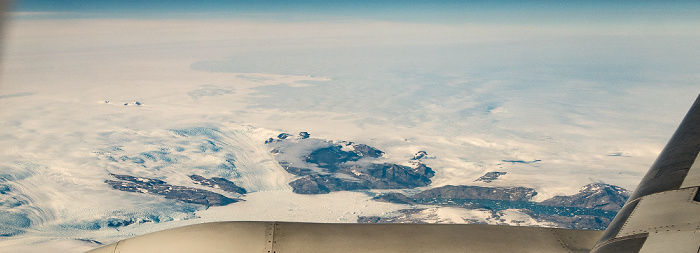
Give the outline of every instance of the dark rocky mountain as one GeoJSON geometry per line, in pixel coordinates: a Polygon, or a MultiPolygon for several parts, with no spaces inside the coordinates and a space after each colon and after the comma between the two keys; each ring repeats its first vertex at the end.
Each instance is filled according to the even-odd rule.
{"type": "Polygon", "coordinates": [[[630,196],[630,192],[623,188],[612,185],[600,183],[592,183],[581,188],[578,194],[567,196],[556,196],[539,203],[540,205],[553,206],[579,207],[606,210],[619,210],[630,196]]]}
{"type": "Polygon", "coordinates": [[[519,187],[510,187],[506,188],[502,187],[490,187],[468,186],[457,186],[447,185],[445,186],[439,187],[427,190],[416,194],[411,197],[413,199],[482,199],[498,200],[521,201],[530,201],[533,196],[537,195],[537,192],[533,188],[519,187]]]}
{"type": "Polygon", "coordinates": [[[113,180],[105,180],[106,183],[116,190],[131,192],[161,195],[168,199],[172,199],[188,203],[200,204],[207,206],[220,206],[241,201],[241,199],[229,198],[220,194],[201,189],[189,187],[173,185],[167,183],[161,180],[141,177],[136,177],[127,175],[111,174],[110,175],[121,181],[113,180]]]}
{"type": "MultiPolygon", "coordinates": [[[[372,198],[377,201],[414,205],[419,204],[426,204],[439,206],[489,210],[496,216],[499,210],[512,209],[517,209],[537,220],[555,223],[559,227],[575,229],[588,229],[601,230],[606,228],[629,195],[628,191],[618,186],[602,184],[590,184],[581,188],[580,193],[569,196],[558,196],[539,203],[530,201],[537,194],[534,189],[522,187],[505,187],[445,186],[422,191],[410,197],[400,193],[389,193],[372,198]]],[[[412,209],[400,210],[398,216],[392,217],[368,216],[359,218],[358,221],[367,223],[416,222],[420,220],[422,216],[410,216],[414,213],[407,210],[425,210],[414,208],[412,209]]]]}
{"type": "Polygon", "coordinates": [[[422,158],[426,157],[428,155],[426,151],[418,151],[411,160],[420,160],[422,158]]]}
{"type": "Polygon", "coordinates": [[[298,167],[292,166],[291,167],[292,163],[285,161],[279,161],[278,163],[289,173],[298,176],[304,176],[314,174],[318,174],[317,172],[308,168],[298,167]]]}
{"type": "Polygon", "coordinates": [[[393,189],[412,188],[429,185],[431,182],[430,178],[434,176],[434,172],[429,168],[423,165],[415,168],[394,164],[385,163],[381,164],[373,164],[366,166],[358,166],[354,165],[350,166],[345,166],[339,171],[352,175],[357,178],[365,180],[370,183],[372,189],[393,189]]]}
{"type": "Polygon", "coordinates": [[[216,188],[229,192],[241,194],[246,194],[247,192],[245,189],[238,186],[234,183],[226,179],[218,177],[213,177],[209,179],[203,177],[198,175],[191,175],[190,177],[194,182],[194,183],[209,187],[216,188]]]}
{"type": "Polygon", "coordinates": [[[288,173],[299,176],[304,176],[314,174],[318,174],[311,169],[298,167],[288,166],[283,166],[283,167],[288,173]]]}
{"type": "MultiPolygon", "coordinates": [[[[294,136],[294,135],[287,133],[280,133],[280,134],[276,136],[276,139],[271,137],[271,138],[266,139],[264,143],[267,144],[273,143],[277,141],[282,141],[294,136]]],[[[307,132],[300,132],[298,135],[298,139],[308,139],[310,136],[311,135],[307,132]]]]}
{"type": "Polygon", "coordinates": [[[318,149],[313,152],[304,158],[306,162],[316,164],[320,167],[328,169],[332,172],[336,170],[339,165],[347,162],[356,161],[364,157],[379,158],[385,153],[380,150],[364,144],[349,144],[353,147],[352,151],[345,151],[341,145],[335,145],[330,147],[318,149]]]}
{"type": "MultiPolygon", "coordinates": [[[[395,189],[412,188],[429,185],[435,173],[432,169],[417,161],[413,161],[413,166],[406,166],[390,163],[355,162],[380,158],[384,155],[383,151],[365,144],[357,144],[350,142],[328,142],[334,145],[316,149],[306,155],[302,155],[302,162],[293,166],[290,162],[284,161],[278,162],[288,173],[302,177],[289,183],[295,193],[304,194],[320,194],[338,191],[364,189],[395,189]],[[318,166],[322,171],[311,169],[318,166]]],[[[275,147],[270,151],[275,154],[283,154],[279,147],[275,147]]],[[[304,143],[301,138],[299,144],[304,143]]]]}
{"type": "Polygon", "coordinates": [[[378,158],[383,156],[384,152],[382,151],[367,145],[363,144],[354,144],[352,146],[354,150],[353,152],[360,156],[372,157],[373,158],[378,158]]]}
{"type": "Polygon", "coordinates": [[[412,163],[416,166],[413,170],[414,171],[420,175],[423,175],[428,178],[432,178],[435,174],[435,171],[432,170],[432,168],[428,167],[424,164],[417,162],[419,163],[414,163],[416,162],[412,163]]]}
{"type": "Polygon", "coordinates": [[[293,193],[304,194],[322,194],[329,193],[333,191],[345,191],[363,189],[369,189],[368,182],[366,181],[353,181],[341,179],[328,175],[315,174],[311,175],[308,175],[291,182],[290,185],[293,189],[293,193]]]}
{"type": "Polygon", "coordinates": [[[482,181],[488,183],[489,183],[497,179],[501,176],[507,174],[507,172],[488,172],[484,175],[474,181],[482,181]]]}
{"type": "Polygon", "coordinates": [[[281,140],[285,139],[293,135],[286,133],[282,133],[278,135],[277,138],[281,140]]]}
{"type": "Polygon", "coordinates": [[[361,156],[354,152],[346,151],[342,150],[342,146],[338,145],[329,147],[318,149],[314,151],[305,157],[305,161],[309,163],[313,163],[318,165],[319,167],[327,169],[331,172],[335,172],[340,164],[347,162],[360,160],[361,156]]]}
{"type": "Polygon", "coordinates": [[[374,197],[373,200],[381,202],[395,203],[400,204],[415,204],[415,202],[410,198],[400,193],[387,193],[374,197]]]}
{"type": "MultiPolygon", "coordinates": [[[[383,164],[371,164],[365,167],[354,165],[341,165],[337,172],[352,176],[356,180],[337,178],[331,175],[310,174],[291,182],[290,185],[295,193],[304,194],[314,194],[327,193],[333,191],[345,191],[363,189],[397,189],[412,188],[429,185],[431,181],[429,178],[433,176],[434,172],[428,167],[419,166],[415,168],[393,164],[385,163],[383,164]]],[[[301,172],[294,167],[287,167],[288,171],[301,172]]]]}

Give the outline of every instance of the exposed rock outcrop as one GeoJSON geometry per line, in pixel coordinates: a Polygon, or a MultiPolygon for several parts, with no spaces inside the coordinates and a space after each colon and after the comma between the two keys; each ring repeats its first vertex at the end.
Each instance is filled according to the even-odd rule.
{"type": "Polygon", "coordinates": [[[141,177],[136,177],[127,175],[109,174],[122,181],[112,180],[105,180],[106,183],[116,190],[131,192],[161,195],[168,199],[172,199],[189,203],[199,204],[207,206],[221,206],[240,201],[240,199],[230,198],[217,193],[201,189],[189,187],[173,185],[167,183],[161,180],[141,177]]]}
{"type": "Polygon", "coordinates": [[[428,155],[426,151],[418,151],[411,160],[419,160],[427,156],[428,155]]]}
{"type": "Polygon", "coordinates": [[[415,202],[410,198],[400,193],[387,193],[374,197],[373,200],[381,202],[395,203],[400,204],[415,204],[415,202]]]}
{"type": "Polygon", "coordinates": [[[435,173],[432,169],[418,161],[412,161],[410,166],[401,165],[392,163],[379,163],[375,162],[384,155],[383,151],[365,144],[357,144],[352,142],[338,141],[329,141],[314,139],[307,139],[309,133],[301,132],[299,138],[287,138],[291,140],[283,143],[276,140],[268,140],[268,144],[272,145],[271,152],[279,157],[285,157],[278,163],[289,173],[300,177],[290,183],[295,193],[306,194],[320,194],[335,191],[341,191],[363,189],[395,189],[412,188],[429,185],[435,173]],[[294,145],[304,145],[304,143],[310,143],[321,147],[308,151],[302,151],[294,145]],[[296,157],[289,157],[295,153],[300,155],[296,157]],[[290,153],[284,154],[287,149],[290,153]],[[297,160],[301,156],[301,161],[297,160]]]}
{"type": "Polygon", "coordinates": [[[607,210],[619,210],[630,196],[630,192],[623,188],[612,185],[600,183],[592,183],[581,188],[578,194],[567,196],[556,196],[539,203],[540,205],[555,206],[577,207],[598,209],[607,210]]]}
{"type": "Polygon", "coordinates": [[[448,185],[431,189],[418,193],[412,196],[413,199],[453,198],[454,199],[483,199],[498,200],[521,201],[528,201],[538,193],[532,188],[520,187],[510,187],[506,188],[500,187],[460,186],[448,185]]]}
{"type": "Polygon", "coordinates": [[[489,183],[499,178],[500,176],[505,175],[508,173],[506,172],[488,172],[484,175],[474,181],[482,181],[488,183],[489,183]]]}
{"type": "Polygon", "coordinates": [[[345,167],[340,171],[351,174],[360,179],[367,180],[370,184],[372,189],[393,189],[412,188],[429,185],[432,181],[428,178],[433,177],[434,173],[430,168],[424,166],[419,166],[415,168],[395,164],[386,163],[382,164],[373,164],[366,166],[349,166],[345,167]]]}
{"type": "Polygon", "coordinates": [[[369,187],[366,181],[353,181],[341,179],[327,175],[313,174],[315,175],[308,175],[291,182],[290,184],[293,188],[293,193],[304,194],[323,194],[335,191],[345,191],[361,189],[368,189],[369,187]]]}
{"type": "Polygon", "coordinates": [[[317,164],[319,167],[327,169],[331,172],[335,172],[340,164],[352,161],[358,161],[361,157],[357,153],[349,151],[344,151],[342,146],[337,145],[329,147],[318,149],[309,154],[305,159],[306,162],[311,163],[317,164]]]}
{"type": "Polygon", "coordinates": [[[190,177],[194,182],[194,183],[209,187],[220,189],[229,192],[241,194],[246,194],[247,192],[245,189],[238,186],[234,183],[226,179],[218,177],[213,177],[209,179],[203,177],[198,175],[191,175],[190,177]]]}
{"type": "Polygon", "coordinates": [[[364,144],[355,144],[351,146],[354,148],[354,153],[355,153],[360,156],[364,156],[369,157],[378,158],[383,156],[384,152],[380,150],[364,144]]]}

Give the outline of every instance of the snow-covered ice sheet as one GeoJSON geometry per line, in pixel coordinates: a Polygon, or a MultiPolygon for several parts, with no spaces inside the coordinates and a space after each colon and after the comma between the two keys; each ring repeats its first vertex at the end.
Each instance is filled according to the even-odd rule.
{"type": "MultiPolygon", "coordinates": [[[[381,149],[387,162],[404,163],[421,149],[431,156],[421,161],[436,171],[431,187],[447,185],[488,185],[474,180],[489,171],[508,172],[488,186],[523,186],[537,188],[537,200],[576,193],[579,187],[592,182],[603,182],[633,189],[673,131],[697,93],[697,46],[698,31],[679,34],[660,29],[651,36],[635,25],[621,25],[593,31],[584,27],[490,24],[426,24],[364,20],[349,22],[261,22],[246,20],[96,19],[15,19],[8,28],[0,80],[0,180],[0,218],[0,226],[25,232],[19,235],[0,238],[0,251],[50,248],[83,249],[91,244],[73,239],[91,239],[108,242],[161,229],[202,222],[225,220],[275,220],[321,222],[354,222],[359,215],[387,215],[406,206],[369,201],[373,192],[343,192],[314,196],[292,194],[288,182],[294,178],[282,169],[264,141],[281,133],[309,132],[316,139],[362,143],[381,149]],[[226,178],[250,191],[244,196],[208,189],[232,197],[242,197],[245,201],[221,207],[206,207],[165,199],[161,196],[117,191],[105,184],[111,173],[161,179],[171,184],[206,189],[187,178],[193,174],[226,178]],[[108,226],[110,219],[135,223],[119,227],[108,226]],[[678,61],[686,68],[667,68],[664,64],[678,61]],[[662,55],[654,49],[668,44],[662,55]],[[508,161],[538,161],[529,164],[508,161]]],[[[490,220],[483,211],[442,207],[425,210],[425,221],[458,223],[464,220],[490,220]]],[[[499,216],[508,224],[543,225],[515,210],[503,210],[499,216]]],[[[307,146],[295,151],[301,153],[313,147],[307,146]]]]}

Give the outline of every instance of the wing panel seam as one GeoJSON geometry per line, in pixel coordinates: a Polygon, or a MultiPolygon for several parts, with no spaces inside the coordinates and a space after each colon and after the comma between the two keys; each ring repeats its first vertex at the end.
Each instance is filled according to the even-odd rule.
{"type": "Polygon", "coordinates": [[[274,253],[274,245],[275,241],[274,236],[275,236],[276,224],[278,222],[272,222],[268,223],[267,228],[265,232],[265,241],[266,239],[264,250],[263,248],[263,253],[274,253]]]}
{"type": "Polygon", "coordinates": [[[562,240],[561,235],[558,234],[556,230],[552,229],[549,230],[553,233],[553,234],[556,240],[558,241],[560,246],[569,253],[573,253],[573,252],[569,246],[562,240]]]}

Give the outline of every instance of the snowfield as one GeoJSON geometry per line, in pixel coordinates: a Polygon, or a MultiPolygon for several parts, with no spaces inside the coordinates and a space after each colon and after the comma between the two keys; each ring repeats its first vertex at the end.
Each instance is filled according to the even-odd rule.
{"type": "MultiPolygon", "coordinates": [[[[245,20],[30,19],[15,19],[8,28],[0,84],[0,245],[0,252],[82,251],[136,235],[196,223],[232,220],[264,220],[318,222],[356,222],[359,216],[391,216],[408,206],[372,201],[372,197],[391,190],[372,190],[314,195],[293,194],[289,184],[295,177],[278,165],[279,158],[264,141],[283,133],[309,132],[316,143],[286,146],[286,162],[302,162],[301,155],[330,142],[350,141],[375,147],[385,152],[381,160],[405,165],[420,150],[430,155],[421,161],[436,171],[430,186],[398,191],[408,193],[446,185],[521,186],[537,189],[536,201],[577,193],[581,186],[597,181],[633,189],[661,150],[696,95],[698,72],[680,73],[668,70],[651,77],[639,66],[631,76],[610,79],[611,74],[591,70],[629,64],[636,59],[657,59],[653,45],[675,42],[664,55],[690,64],[698,59],[696,44],[688,45],[683,38],[699,38],[700,34],[665,34],[656,30],[653,37],[637,29],[607,28],[597,32],[579,27],[536,27],[487,24],[423,24],[366,20],[353,22],[260,22],[245,20]],[[244,201],[212,208],[170,199],[158,195],[118,191],[105,183],[111,173],[163,180],[169,184],[203,189],[244,201]],[[189,176],[222,177],[249,191],[245,196],[195,184],[189,176]],[[474,180],[491,171],[508,172],[491,183],[474,180]],[[573,52],[570,47],[587,49],[589,53],[573,52]],[[631,31],[623,38],[616,36],[619,31],[631,31]]],[[[419,206],[426,209],[411,217],[434,223],[480,223],[537,226],[552,226],[513,209],[499,211],[497,218],[485,210],[430,206],[419,206]]]]}

